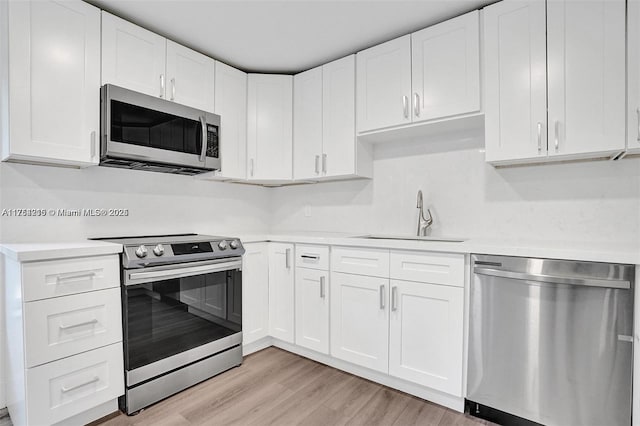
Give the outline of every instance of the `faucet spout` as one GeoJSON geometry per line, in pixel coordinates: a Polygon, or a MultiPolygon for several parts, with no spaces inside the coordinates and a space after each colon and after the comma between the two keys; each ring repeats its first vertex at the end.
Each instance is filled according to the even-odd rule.
{"type": "Polygon", "coordinates": [[[423,201],[423,195],[421,190],[419,190],[417,196],[417,208],[419,209],[418,220],[417,232],[417,236],[426,236],[427,229],[431,226],[433,222],[433,218],[431,213],[429,209],[427,209],[428,217],[429,218],[425,218],[424,212],[423,201]]]}
{"type": "Polygon", "coordinates": [[[417,208],[421,209],[423,204],[423,195],[421,190],[418,190],[417,197],[417,208]]]}

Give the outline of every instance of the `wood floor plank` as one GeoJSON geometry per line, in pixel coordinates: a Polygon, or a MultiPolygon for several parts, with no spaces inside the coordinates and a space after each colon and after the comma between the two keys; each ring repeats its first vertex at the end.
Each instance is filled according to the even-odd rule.
{"type": "Polygon", "coordinates": [[[246,357],[240,367],[232,369],[162,401],[131,417],[121,414],[100,424],[106,426],[216,426],[231,425],[235,426],[294,425],[315,426],[364,425],[368,426],[383,425],[407,426],[411,425],[466,426],[491,425],[489,423],[448,409],[279,349],[271,347],[246,357]]]}

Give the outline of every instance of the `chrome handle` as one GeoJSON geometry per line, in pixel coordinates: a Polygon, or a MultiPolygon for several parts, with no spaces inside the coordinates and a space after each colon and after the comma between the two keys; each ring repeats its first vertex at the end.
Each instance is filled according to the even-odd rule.
{"type": "Polygon", "coordinates": [[[59,325],[59,328],[62,330],[84,326],[98,323],[98,321],[97,319],[93,319],[93,320],[83,322],[75,324],[69,325],[59,325]]]}
{"type": "Polygon", "coordinates": [[[99,377],[95,376],[91,380],[69,387],[63,386],[61,389],[62,392],[65,393],[79,388],[99,381],[99,377]]]}
{"type": "Polygon", "coordinates": [[[133,285],[138,284],[140,280],[151,280],[161,278],[165,279],[180,278],[208,273],[218,272],[230,270],[239,269],[243,266],[241,259],[232,261],[203,265],[187,267],[181,267],[169,269],[153,271],[128,273],[128,278],[126,281],[125,285],[133,285]],[[134,281],[129,284],[128,281],[134,281]]]}
{"type": "Polygon", "coordinates": [[[320,297],[324,299],[325,297],[325,278],[326,277],[322,276],[320,278],[320,297]]]}
{"type": "Polygon", "coordinates": [[[640,108],[638,108],[636,109],[637,117],[637,141],[640,142],[640,108]]]}
{"type": "Polygon", "coordinates": [[[420,100],[418,92],[414,93],[414,115],[417,117],[421,116],[420,115],[420,100]]]}
{"type": "Polygon", "coordinates": [[[317,255],[308,255],[304,254],[300,257],[303,258],[315,260],[319,260],[320,257],[317,255]]]}
{"type": "Polygon", "coordinates": [[[250,159],[250,176],[253,177],[254,175],[254,159],[250,159]]]}
{"type": "Polygon", "coordinates": [[[175,100],[176,88],[175,82],[175,78],[172,78],[171,80],[172,88],[171,101],[175,100]]]}
{"type": "Polygon", "coordinates": [[[94,158],[97,150],[96,147],[96,131],[92,131],[90,135],[91,147],[91,158],[94,158]]]}
{"type": "Polygon", "coordinates": [[[391,307],[392,311],[396,311],[397,309],[397,286],[393,286],[395,287],[392,287],[392,292],[391,297],[392,295],[392,300],[391,307]]]}
{"type": "Polygon", "coordinates": [[[319,163],[320,157],[321,156],[317,155],[315,157],[315,174],[319,174],[319,163]]]}
{"type": "Polygon", "coordinates": [[[165,79],[164,74],[161,74],[160,77],[160,90],[159,97],[162,98],[164,97],[165,85],[165,79]]]}
{"type": "Polygon", "coordinates": [[[542,132],[541,134],[542,128],[542,124],[543,123],[539,122],[537,124],[537,133],[538,149],[538,153],[541,153],[542,149],[542,132]]]}
{"type": "Polygon", "coordinates": [[[379,305],[380,309],[385,309],[385,285],[380,285],[379,290],[379,299],[380,297],[379,305]]]}
{"type": "Polygon", "coordinates": [[[203,115],[200,118],[202,133],[202,146],[200,155],[199,160],[201,162],[205,162],[206,158],[206,151],[208,143],[207,136],[206,119],[203,115]]]}
{"type": "Polygon", "coordinates": [[[403,96],[403,112],[404,118],[408,119],[409,118],[408,111],[408,100],[407,96],[403,96]]]}
{"type": "Polygon", "coordinates": [[[542,282],[554,284],[561,284],[609,288],[630,289],[630,282],[626,280],[615,280],[559,276],[540,274],[535,274],[488,268],[476,268],[473,269],[475,274],[505,278],[520,280],[542,282]]]}
{"type": "Polygon", "coordinates": [[[92,278],[96,276],[96,272],[92,271],[90,272],[83,272],[75,274],[63,275],[58,275],[56,278],[56,282],[59,283],[63,281],[72,280],[80,278],[92,278]]]}
{"type": "Polygon", "coordinates": [[[559,121],[556,120],[555,123],[555,151],[558,152],[559,148],[559,121]]]}
{"type": "Polygon", "coordinates": [[[290,257],[291,249],[287,248],[285,252],[285,265],[287,269],[290,269],[290,257]]]}
{"type": "Polygon", "coordinates": [[[327,154],[322,154],[322,170],[323,174],[326,174],[327,170],[327,154]]]}

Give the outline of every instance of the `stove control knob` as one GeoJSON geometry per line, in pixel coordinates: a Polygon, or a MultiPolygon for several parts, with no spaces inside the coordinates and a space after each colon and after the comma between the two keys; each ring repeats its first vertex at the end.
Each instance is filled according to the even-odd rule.
{"type": "Polygon", "coordinates": [[[230,245],[230,248],[235,250],[236,249],[239,247],[239,244],[237,240],[232,240],[229,245],[230,245]]]}
{"type": "Polygon", "coordinates": [[[148,253],[147,249],[144,245],[140,245],[135,251],[136,256],[140,258],[142,258],[146,257],[148,253]]]}
{"type": "Polygon", "coordinates": [[[158,244],[154,247],[153,252],[156,256],[161,256],[163,255],[165,250],[163,245],[162,244],[158,244]]]}
{"type": "Polygon", "coordinates": [[[227,248],[227,242],[224,240],[223,240],[218,243],[218,248],[221,250],[226,250],[227,248]]]}

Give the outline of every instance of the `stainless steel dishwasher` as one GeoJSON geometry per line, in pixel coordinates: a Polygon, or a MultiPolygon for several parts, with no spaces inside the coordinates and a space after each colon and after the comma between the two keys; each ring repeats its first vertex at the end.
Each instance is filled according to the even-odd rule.
{"type": "Polygon", "coordinates": [[[470,320],[466,409],[473,415],[504,424],[527,424],[531,422],[553,425],[631,425],[634,267],[630,265],[479,255],[472,255],[473,278],[470,293],[470,320]]]}

